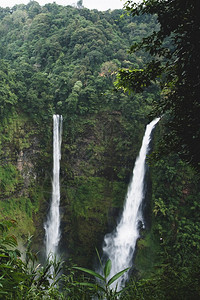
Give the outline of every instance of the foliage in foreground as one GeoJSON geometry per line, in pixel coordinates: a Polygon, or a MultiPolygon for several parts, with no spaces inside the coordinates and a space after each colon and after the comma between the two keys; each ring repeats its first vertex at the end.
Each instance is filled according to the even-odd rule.
{"type": "Polygon", "coordinates": [[[103,270],[103,275],[97,273],[89,269],[78,267],[68,268],[64,270],[63,262],[56,260],[47,260],[43,266],[38,263],[36,255],[32,253],[30,240],[28,241],[25,254],[22,260],[20,251],[17,248],[17,240],[9,231],[10,227],[15,226],[16,222],[13,220],[6,220],[0,224],[0,299],[50,299],[59,299],[75,300],[92,299],[96,296],[96,299],[121,299],[125,300],[140,299],[170,299],[191,299],[199,299],[200,292],[199,289],[199,280],[200,276],[199,265],[199,257],[191,263],[189,262],[184,266],[171,265],[166,258],[166,263],[160,266],[151,278],[139,280],[136,277],[135,280],[130,280],[129,284],[119,292],[110,288],[112,283],[116,281],[127,269],[123,270],[115,275],[110,279],[108,279],[111,268],[111,260],[107,261],[103,270]],[[75,271],[81,271],[98,279],[101,283],[98,283],[91,278],[84,277],[75,271]]]}
{"type": "Polygon", "coordinates": [[[110,259],[107,260],[104,267],[103,267],[98,251],[97,252],[97,253],[101,267],[102,267],[102,274],[95,272],[92,270],[80,267],[73,267],[76,269],[84,272],[93,276],[96,278],[99,283],[94,283],[96,284],[85,282],[81,282],[79,283],[80,285],[92,288],[95,290],[98,297],[98,299],[108,299],[110,300],[119,299],[120,294],[123,292],[124,288],[118,291],[118,287],[116,282],[118,279],[120,277],[126,272],[130,269],[128,268],[122,270],[109,279],[110,272],[112,267],[112,263],[110,259]],[[115,281],[115,288],[111,287],[112,286],[115,281]]]}
{"type": "Polygon", "coordinates": [[[21,252],[17,248],[17,241],[14,235],[10,234],[9,229],[17,224],[14,220],[6,220],[0,224],[0,274],[1,272],[0,281],[0,298],[4,297],[4,299],[42,299],[47,297],[51,297],[54,299],[61,299],[57,297],[58,291],[56,287],[58,281],[57,277],[61,270],[62,264],[60,261],[52,260],[47,260],[43,266],[38,263],[36,255],[31,250],[31,237],[28,241],[25,254],[23,260],[21,257],[21,252]],[[49,272],[51,268],[52,272],[49,272]]]}
{"type": "Polygon", "coordinates": [[[20,251],[17,248],[17,241],[14,235],[11,235],[9,231],[11,227],[15,226],[16,222],[13,220],[6,220],[0,224],[0,268],[1,272],[0,283],[0,298],[4,297],[6,299],[88,299],[92,297],[92,295],[97,295],[99,299],[106,297],[106,299],[116,299],[116,296],[120,294],[120,292],[113,291],[108,287],[123,274],[127,269],[120,272],[107,281],[111,268],[111,261],[109,260],[106,264],[104,270],[104,277],[94,272],[94,271],[78,267],[74,267],[74,269],[80,270],[96,277],[104,282],[105,286],[101,286],[96,283],[91,283],[88,279],[81,276],[77,282],[75,274],[73,270],[69,268],[64,276],[60,273],[63,271],[63,263],[55,258],[53,260],[47,259],[43,266],[37,262],[37,256],[31,252],[31,237],[28,241],[24,258],[22,260],[20,251]]]}

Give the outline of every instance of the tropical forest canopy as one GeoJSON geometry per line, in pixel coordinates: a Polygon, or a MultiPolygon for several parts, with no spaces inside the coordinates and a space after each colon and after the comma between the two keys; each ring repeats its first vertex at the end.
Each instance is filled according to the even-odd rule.
{"type": "Polygon", "coordinates": [[[56,299],[83,299],[90,299],[96,291],[74,284],[82,275],[70,269],[73,264],[94,268],[95,246],[101,252],[103,237],[115,227],[122,208],[127,187],[140,146],[146,125],[153,117],[162,115],[154,136],[154,151],[148,158],[147,190],[144,208],[146,228],[142,231],[137,246],[134,267],[128,287],[121,295],[122,299],[199,299],[200,204],[199,173],[199,52],[199,19],[197,15],[199,4],[195,1],[185,1],[183,6],[180,0],[151,0],[135,6],[132,1],[127,1],[127,14],[122,10],[101,12],[84,8],[80,2],[76,7],[48,4],[41,6],[34,0],[25,5],[17,5],[12,8],[0,8],[0,163],[0,217],[1,221],[0,258],[0,267],[3,275],[0,279],[1,294],[7,299],[45,299],[49,297],[56,299]],[[39,252],[39,260],[44,262],[44,224],[48,212],[51,195],[52,155],[52,117],[54,113],[63,115],[63,133],[61,171],[61,236],[60,249],[65,261],[65,267],[49,261],[37,270],[34,264],[35,260],[34,251],[39,252]],[[56,275],[62,269],[64,275],[61,289],[56,284],[50,287],[47,279],[49,264],[54,264],[56,275]],[[25,263],[19,257],[15,236],[21,251],[25,253],[25,263]],[[28,243],[23,251],[23,245],[31,233],[34,244],[28,243]]]}

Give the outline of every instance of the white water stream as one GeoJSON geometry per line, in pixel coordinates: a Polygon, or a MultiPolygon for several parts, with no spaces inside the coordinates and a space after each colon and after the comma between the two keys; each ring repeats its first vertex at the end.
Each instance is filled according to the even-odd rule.
{"type": "MultiPolygon", "coordinates": [[[[103,253],[110,259],[112,263],[112,267],[110,277],[114,276],[117,273],[124,269],[132,266],[133,261],[133,257],[135,250],[137,240],[139,237],[139,230],[138,226],[141,221],[144,226],[141,205],[144,198],[144,183],[146,164],[145,166],[146,155],[148,154],[149,146],[151,139],[151,134],[155,126],[159,120],[159,118],[157,118],[147,125],[138,158],[137,158],[134,166],[132,179],[129,185],[125,201],[123,212],[120,220],[115,230],[111,233],[105,235],[104,240],[103,253]]],[[[125,284],[128,279],[128,271],[121,277],[120,277],[113,287],[117,284],[117,290],[120,290],[125,284]]]]}
{"type": "Polygon", "coordinates": [[[53,169],[52,192],[52,196],[50,209],[47,221],[44,226],[46,237],[46,258],[50,255],[54,256],[57,254],[58,246],[60,238],[60,213],[59,209],[60,201],[60,165],[61,153],[62,131],[62,116],[58,115],[53,115],[53,169]]]}

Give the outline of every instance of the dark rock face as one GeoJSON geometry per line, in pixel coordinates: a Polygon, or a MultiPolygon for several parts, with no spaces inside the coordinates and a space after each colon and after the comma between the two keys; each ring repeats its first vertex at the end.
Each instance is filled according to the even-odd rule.
{"type": "MultiPolygon", "coordinates": [[[[64,129],[63,135],[61,169],[61,204],[60,208],[61,214],[61,232],[60,251],[67,257],[71,257],[75,262],[90,265],[92,264],[96,245],[101,249],[101,244],[108,227],[111,228],[115,226],[116,218],[123,204],[126,187],[126,181],[130,174],[133,162],[129,148],[124,148],[123,155],[119,146],[119,141],[127,134],[121,114],[116,112],[93,115],[88,121],[80,120],[79,125],[82,130],[76,132],[75,140],[70,141],[64,129]]],[[[27,226],[22,230],[24,239],[29,233],[34,234],[34,250],[40,250],[42,256],[44,245],[44,232],[43,225],[46,220],[51,199],[52,153],[52,120],[49,118],[48,130],[44,128],[43,132],[34,122],[27,121],[26,116],[11,117],[8,121],[11,125],[7,129],[7,136],[9,137],[2,147],[1,160],[4,166],[10,165],[14,171],[6,170],[11,178],[9,191],[1,192],[1,199],[6,198],[9,204],[7,212],[12,210],[11,203],[21,203],[14,212],[17,220],[19,218],[17,210],[23,205],[23,217],[20,221],[19,232],[21,231],[21,222],[25,224],[31,222],[31,227],[27,226]]]]}

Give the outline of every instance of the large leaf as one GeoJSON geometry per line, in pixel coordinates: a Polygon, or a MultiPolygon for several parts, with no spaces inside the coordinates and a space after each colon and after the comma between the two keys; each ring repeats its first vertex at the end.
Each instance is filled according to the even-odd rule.
{"type": "Polygon", "coordinates": [[[81,282],[76,284],[79,284],[77,285],[85,286],[100,290],[104,292],[105,294],[106,292],[106,290],[102,287],[99,285],[91,283],[85,282],[81,282]]]}
{"type": "Polygon", "coordinates": [[[116,280],[120,277],[127,271],[130,269],[128,268],[127,268],[123,270],[114,275],[108,282],[108,287],[110,285],[116,280]]]}
{"type": "Polygon", "coordinates": [[[104,273],[106,279],[109,275],[111,270],[112,264],[110,258],[106,263],[104,269],[104,273]]]}
{"type": "Polygon", "coordinates": [[[80,267],[72,267],[75,269],[85,272],[94,276],[102,280],[103,281],[105,281],[105,279],[99,274],[89,269],[84,268],[80,267]]]}

